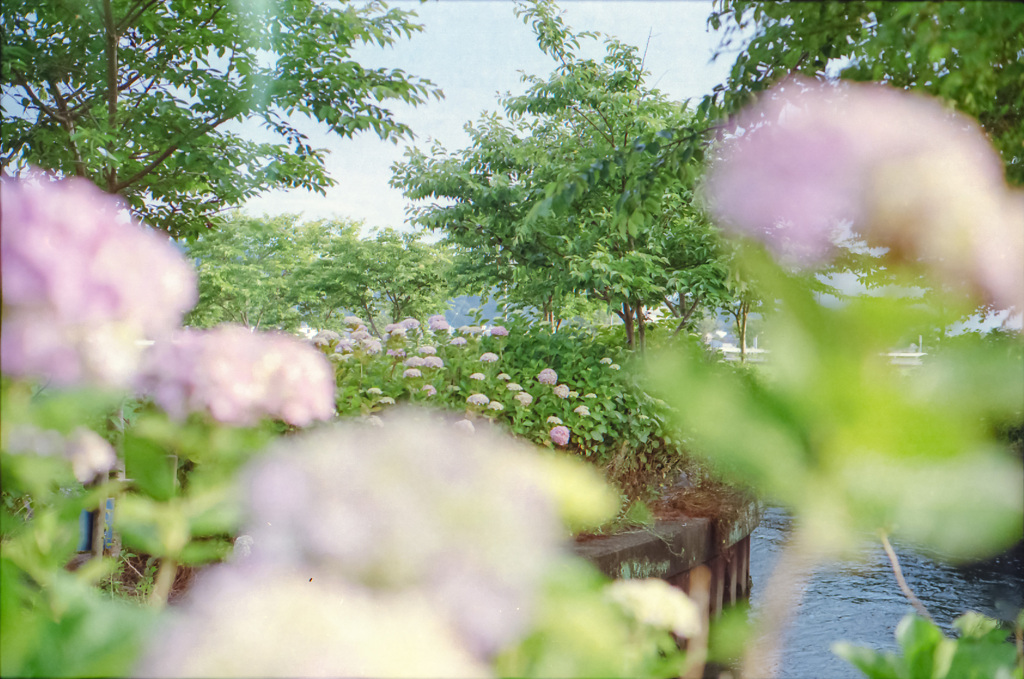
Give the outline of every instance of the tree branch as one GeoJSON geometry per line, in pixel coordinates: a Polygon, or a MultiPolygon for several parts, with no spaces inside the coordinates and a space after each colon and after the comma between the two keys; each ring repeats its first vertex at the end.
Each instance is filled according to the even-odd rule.
{"type": "MultiPolygon", "coordinates": [[[[105,50],[107,73],[107,120],[108,130],[112,135],[116,128],[117,116],[118,84],[117,80],[118,66],[118,37],[113,15],[112,0],[103,0],[104,22],[106,34],[106,41],[105,50]]],[[[107,171],[107,188],[109,193],[117,193],[117,168],[110,160],[107,171]]]]}
{"type": "MultiPolygon", "coordinates": [[[[572,106],[572,110],[576,112],[581,116],[611,145],[613,149],[616,148],[614,140],[608,132],[606,132],[600,128],[584,113],[576,106],[572,106]]],[[[598,112],[599,116],[600,112],[598,112]]]]}

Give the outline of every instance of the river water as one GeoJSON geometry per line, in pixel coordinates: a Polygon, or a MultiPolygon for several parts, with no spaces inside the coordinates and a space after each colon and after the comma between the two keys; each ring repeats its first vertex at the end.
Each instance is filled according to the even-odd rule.
{"type": "MultiPolygon", "coordinates": [[[[894,635],[897,624],[912,608],[898,587],[888,559],[879,541],[866,536],[861,560],[837,562],[816,568],[809,579],[789,630],[776,675],[786,679],[862,679],[864,675],[829,650],[833,642],[843,640],[878,650],[899,650],[894,635]]],[[[946,634],[952,636],[951,620],[969,609],[1005,620],[1013,620],[1024,605],[1024,556],[1020,550],[982,565],[961,570],[936,561],[894,542],[894,547],[907,583],[946,634]]],[[[751,612],[755,617],[763,600],[764,587],[790,531],[791,518],[780,508],[768,508],[760,525],[751,535],[751,612]]]]}

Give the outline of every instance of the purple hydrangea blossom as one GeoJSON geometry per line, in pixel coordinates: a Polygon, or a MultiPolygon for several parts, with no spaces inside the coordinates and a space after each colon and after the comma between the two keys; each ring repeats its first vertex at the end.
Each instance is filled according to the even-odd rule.
{"type": "Polygon", "coordinates": [[[1006,306],[1024,299],[1024,196],[1007,189],[999,156],[975,121],[948,109],[938,100],[881,85],[846,83],[838,87],[791,79],[767,92],[758,105],[738,118],[737,126],[744,131],[721,144],[720,159],[710,168],[704,189],[714,214],[724,228],[760,239],[782,259],[813,265],[830,257],[837,223],[847,223],[870,245],[888,248],[887,257],[897,261],[923,261],[948,282],[971,285],[989,300],[1006,306]]]}
{"type": "Polygon", "coordinates": [[[570,391],[569,387],[564,384],[558,384],[557,386],[553,387],[552,392],[558,397],[562,399],[569,397],[570,391]]]}
{"type": "Polygon", "coordinates": [[[417,319],[409,317],[401,321],[401,325],[407,330],[414,330],[420,328],[420,323],[417,319]]]}
{"type": "Polygon", "coordinates": [[[509,336],[509,331],[503,326],[493,326],[489,331],[490,336],[509,336]]]}
{"type": "Polygon", "coordinates": [[[422,357],[418,356],[413,356],[408,358],[404,362],[404,366],[411,368],[418,368],[426,365],[426,359],[422,357]]]}
{"type": "Polygon", "coordinates": [[[241,326],[224,325],[208,330],[185,329],[172,339],[155,344],[148,353],[137,382],[140,391],[148,395],[174,418],[181,419],[191,412],[206,412],[220,422],[238,425],[252,425],[264,417],[277,418],[296,426],[304,426],[316,420],[325,420],[333,417],[335,388],[333,368],[321,353],[294,337],[275,333],[255,333],[241,326]]]}
{"type": "Polygon", "coordinates": [[[570,431],[567,427],[560,425],[552,428],[549,433],[550,439],[557,445],[562,446],[567,445],[570,439],[570,431]]]}
{"type": "MultiPolygon", "coordinates": [[[[490,659],[495,651],[517,641],[528,628],[547,572],[561,557],[562,527],[543,479],[544,472],[531,447],[480,429],[472,436],[455,436],[449,426],[427,422],[413,423],[413,416],[397,413],[384,428],[337,426],[282,440],[254,464],[245,478],[249,523],[243,531],[255,539],[247,568],[265,568],[289,575],[306,572],[300,584],[307,589],[321,583],[343,583],[372,591],[379,599],[416,593],[430,605],[429,610],[445,618],[474,657],[490,659]]],[[[346,607],[336,612],[343,621],[351,616],[346,607]]],[[[249,594],[256,598],[263,590],[257,586],[249,594]]],[[[472,431],[473,422],[455,425],[472,431]]],[[[294,617],[291,624],[302,624],[303,616],[294,617]]]]}
{"type": "Polygon", "coordinates": [[[350,338],[355,341],[360,342],[368,340],[372,338],[372,335],[364,328],[355,330],[350,333],[350,338]]]}
{"type": "Polygon", "coordinates": [[[435,387],[430,384],[422,386],[421,391],[423,392],[428,396],[432,396],[436,395],[437,391],[435,387]]]}
{"type": "Polygon", "coordinates": [[[418,352],[422,355],[434,355],[438,352],[434,346],[427,345],[423,345],[418,348],[418,352]]]}
{"type": "Polygon", "coordinates": [[[381,341],[374,338],[366,339],[361,342],[361,346],[366,353],[371,355],[378,354],[382,351],[383,347],[381,341]]]}
{"type": "Polygon", "coordinates": [[[487,352],[482,354],[479,360],[482,362],[489,363],[497,362],[499,359],[498,355],[492,352],[487,352]]]}
{"type": "Polygon", "coordinates": [[[405,350],[401,348],[396,349],[388,349],[386,353],[389,356],[400,358],[404,358],[406,354],[405,350]]]}
{"type": "Polygon", "coordinates": [[[407,368],[403,373],[403,378],[417,378],[422,377],[422,372],[417,368],[407,368]]]}
{"type": "Polygon", "coordinates": [[[428,318],[428,326],[430,330],[435,332],[442,331],[446,331],[450,329],[450,326],[443,315],[433,315],[428,318]]]}
{"type": "Polygon", "coordinates": [[[462,337],[456,337],[451,340],[450,344],[454,346],[461,346],[467,344],[466,338],[462,337]]]}
{"type": "Polygon", "coordinates": [[[433,368],[444,368],[444,361],[440,357],[436,356],[428,356],[423,359],[423,366],[433,368]]]}
{"type": "Polygon", "coordinates": [[[119,201],[82,179],[57,181],[37,171],[26,179],[4,178],[0,181],[0,273],[2,277],[3,325],[0,335],[0,362],[6,375],[44,377],[59,385],[90,382],[121,387],[130,382],[141,355],[139,340],[156,339],[173,332],[197,299],[195,270],[165,238],[123,218],[119,201]]]}
{"type": "Polygon", "coordinates": [[[552,368],[545,368],[538,374],[537,379],[540,383],[552,385],[556,384],[558,379],[557,373],[552,368]]]}

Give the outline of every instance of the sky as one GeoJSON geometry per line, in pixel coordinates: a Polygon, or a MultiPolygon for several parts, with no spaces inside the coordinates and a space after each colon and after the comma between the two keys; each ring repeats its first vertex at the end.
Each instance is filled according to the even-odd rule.
{"type": "MultiPolygon", "coordinates": [[[[404,228],[406,201],[399,191],[388,186],[392,164],[401,159],[408,144],[426,149],[433,138],[452,151],[469,145],[463,126],[485,111],[499,111],[497,96],[503,92],[522,93],[526,87],[520,80],[521,71],[546,77],[556,64],[539,50],[529,27],[515,17],[511,0],[430,0],[426,2],[393,0],[389,6],[416,11],[425,30],[388,48],[360,47],[353,55],[362,66],[400,68],[407,73],[429,79],[443,90],[446,98],[414,107],[398,104],[393,107],[397,118],[411,127],[417,139],[393,144],[368,133],[347,140],[309,125],[303,127],[314,146],[328,149],[327,171],[338,183],[324,195],[298,190],[268,192],[248,202],[243,209],[253,215],[299,213],[305,219],[345,217],[364,221],[365,231],[375,227],[404,228]]],[[[712,6],[710,1],[685,1],[613,0],[585,1],[561,0],[564,21],[576,31],[589,30],[611,35],[646,52],[645,69],[650,72],[648,83],[676,100],[697,100],[726,78],[731,62],[728,54],[711,63],[720,38],[705,25],[712,6]]],[[[591,56],[603,54],[597,42],[591,56]]]]}

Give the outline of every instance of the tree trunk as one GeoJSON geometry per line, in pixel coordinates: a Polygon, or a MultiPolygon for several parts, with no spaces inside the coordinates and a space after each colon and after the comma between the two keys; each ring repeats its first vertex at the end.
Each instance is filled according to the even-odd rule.
{"type": "Polygon", "coordinates": [[[638,351],[642,352],[645,350],[646,340],[646,322],[644,305],[642,303],[638,303],[634,309],[637,323],[636,328],[636,347],[638,351]]]}
{"type": "Polygon", "coordinates": [[[740,348],[740,357],[741,363],[745,363],[746,359],[746,345],[747,323],[750,305],[748,302],[741,302],[738,320],[738,324],[740,348]]]}
{"type": "Polygon", "coordinates": [[[635,345],[634,318],[633,310],[628,302],[622,302],[622,311],[620,315],[624,322],[626,334],[626,343],[628,349],[633,349],[635,345]]]}

